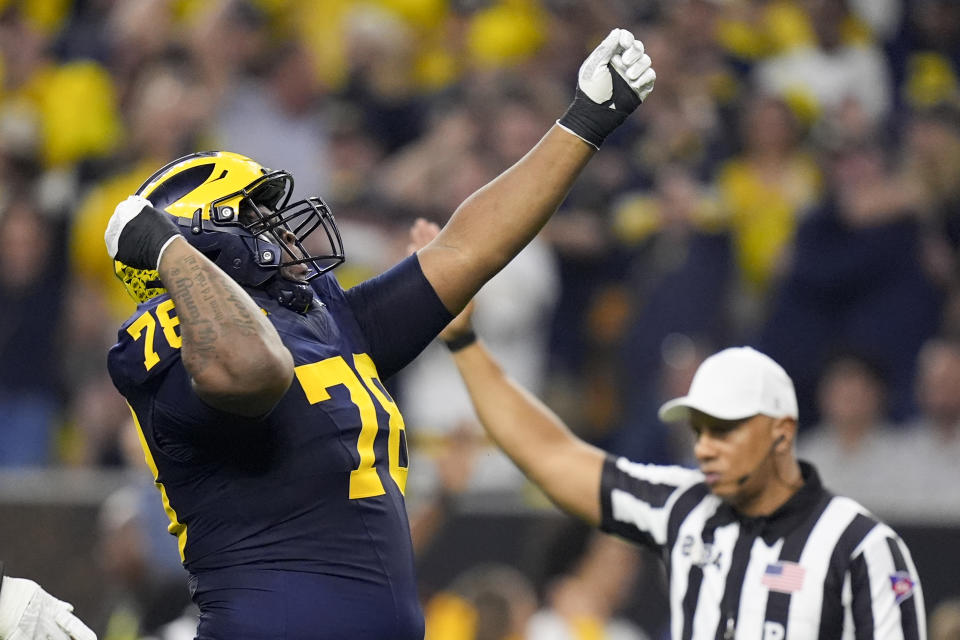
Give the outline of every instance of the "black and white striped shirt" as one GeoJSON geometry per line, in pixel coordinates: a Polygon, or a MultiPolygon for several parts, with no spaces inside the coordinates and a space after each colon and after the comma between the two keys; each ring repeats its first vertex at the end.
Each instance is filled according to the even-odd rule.
{"type": "Polygon", "coordinates": [[[671,614],[671,637],[675,640],[731,638],[765,640],[849,639],[922,640],[926,638],[925,613],[920,583],[907,547],[895,532],[854,501],[825,491],[813,466],[800,462],[805,484],[785,505],[768,517],[746,518],[709,491],[700,472],[679,467],[646,465],[610,457],[605,464],[602,481],[603,530],[651,547],[662,555],[668,568],[671,614]]]}

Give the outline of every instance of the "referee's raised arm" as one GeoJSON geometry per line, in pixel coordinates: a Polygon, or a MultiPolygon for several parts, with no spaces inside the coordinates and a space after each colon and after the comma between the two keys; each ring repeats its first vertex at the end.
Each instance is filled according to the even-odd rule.
{"type": "Polygon", "coordinates": [[[509,378],[471,329],[470,322],[471,305],[452,321],[440,336],[449,348],[470,395],[479,418],[489,436],[513,461],[517,466],[561,508],[595,526],[601,523],[600,483],[605,456],[603,451],[586,443],[575,436],[550,409],[509,378]]]}

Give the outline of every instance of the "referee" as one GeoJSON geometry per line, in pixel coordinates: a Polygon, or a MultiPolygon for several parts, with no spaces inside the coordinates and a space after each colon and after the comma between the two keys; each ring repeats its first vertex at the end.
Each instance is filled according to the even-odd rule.
{"type": "Polygon", "coordinates": [[[661,555],[668,569],[672,639],[702,639],[868,639],[911,640],[927,638],[921,585],[907,547],[894,531],[854,501],[825,490],[814,467],[795,458],[794,443],[797,427],[797,405],[793,384],[784,370],[769,357],[747,347],[726,349],[705,360],[695,374],[688,395],[665,403],[659,413],[664,422],[688,422],[694,430],[698,471],[672,466],[645,465],[614,458],[576,438],[546,407],[509,379],[473,334],[465,311],[440,335],[451,351],[481,420],[490,436],[560,507],[607,531],[651,548],[661,555]]]}

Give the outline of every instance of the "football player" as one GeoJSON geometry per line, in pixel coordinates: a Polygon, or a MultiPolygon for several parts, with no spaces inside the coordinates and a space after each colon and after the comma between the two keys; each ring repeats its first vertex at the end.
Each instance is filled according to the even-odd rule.
{"type": "Polygon", "coordinates": [[[383,274],[344,292],[329,271],[345,259],[338,231],[328,206],[317,196],[289,203],[294,178],[283,170],[268,170],[251,159],[227,151],[195,153],[163,166],[115,210],[104,237],[118,275],[140,306],[123,326],[108,358],[111,377],[131,407],[148,464],[155,476],[200,612],[198,638],[421,639],[424,633],[403,496],[408,468],[404,420],[382,382],[412,360],[489,279],[539,231],[599,145],[651,92],[656,76],[641,43],[628,31],[615,28],[581,66],[574,101],[558,122],[524,158],[465,201],[434,241],[383,274]]]}

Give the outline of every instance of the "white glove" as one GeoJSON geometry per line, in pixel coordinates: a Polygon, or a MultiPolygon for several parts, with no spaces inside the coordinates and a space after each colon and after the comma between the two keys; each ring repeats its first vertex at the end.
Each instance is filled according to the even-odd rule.
{"type": "Polygon", "coordinates": [[[78,618],[72,614],[73,606],[50,595],[35,582],[27,579],[4,577],[0,591],[0,640],[96,640],[96,635],[78,618]]]}
{"type": "Polygon", "coordinates": [[[650,57],[646,55],[643,43],[627,29],[613,29],[581,65],[578,75],[578,86],[594,103],[603,104],[614,98],[613,80],[608,63],[622,77],[630,88],[634,91],[641,102],[652,92],[656,77],[650,57]]]}
{"type": "Polygon", "coordinates": [[[595,147],[599,148],[606,136],[622,123],[626,118],[652,92],[656,78],[650,57],[645,54],[642,42],[636,39],[630,31],[623,29],[614,29],[594,50],[579,68],[576,94],[573,102],[558,123],[563,127],[595,147]]]}

